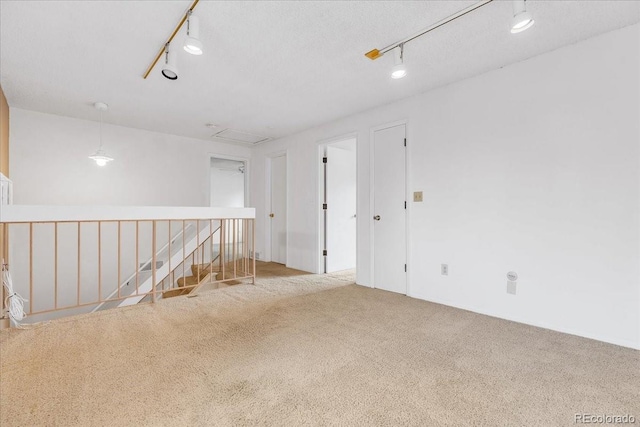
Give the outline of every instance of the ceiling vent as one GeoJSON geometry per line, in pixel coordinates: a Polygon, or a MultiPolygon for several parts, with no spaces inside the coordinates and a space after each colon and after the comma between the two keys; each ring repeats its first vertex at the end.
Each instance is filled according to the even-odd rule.
{"type": "Polygon", "coordinates": [[[266,141],[271,138],[268,137],[252,134],[246,132],[230,129],[225,129],[221,131],[216,133],[212,137],[232,142],[248,144],[255,145],[266,141]]]}

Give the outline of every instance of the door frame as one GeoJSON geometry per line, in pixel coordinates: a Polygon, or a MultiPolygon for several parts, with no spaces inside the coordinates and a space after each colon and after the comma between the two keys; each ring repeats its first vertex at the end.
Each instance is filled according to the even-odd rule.
{"type": "Polygon", "coordinates": [[[251,202],[250,194],[251,180],[251,164],[250,157],[228,155],[226,154],[220,154],[209,152],[207,158],[208,183],[209,181],[208,190],[209,188],[208,197],[209,202],[208,206],[211,206],[211,159],[215,158],[229,160],[244,162],[245,163],[244,194],[244,201],[245,207],[250,206],[251,202]]]}
{"type": "Polygon", "coordinates": [[[271,221],[269,215],[271,211],[271,181],[272,163],[274,158],[285,156],[286,185],[285,192],[285,209],[287,219],[285,223],[286,237],[285,241],[286,249],[286,266],[288,266],[289,258],[289,215],[290,211],[289,206],[290,169],[289,164],[289,149],[274,152],[266,155],[265,170],[265,180],[266,208],[264,214],[264,222],[268,225],[265,229],[265,252],[264,261],[268,262],[272,262],[272,238],[271,221]]]}
{"type": "Polygon", "coordinates": [[[318,212],[316,219],[317,223],[316,228],[316,242],[317,258],[316,274],[324,274],[324,257],[322,254],[324,247],[324,213],[322,208],[323,202],[324,171],[322,166],[322,160],[324,156],[324,151],[326,147],[334,143],[354,139],[356,147],[356,267],[359,263],[358,246],[358,235],[357,231],[360,218],[359,206],[358,202],[359,196],[359,186],[357,182],[358,166],[358,132],[352,132],[350,133],[317,141],[317,157],[316,161],[317,173],[316,188],[318,212]]]}
{"type": "Polygon", "coordinates": [[[374,222],[373,218],[375,208],[374,199],[375,173],[374,167],[375,161],[374,157],[375,151],[375,132],[401,125],[405,125],[405,137],[407,140],[407,145],[405,151],[405,199],[407,202],[407,207],[405,215],[405,238],[406,250],[405,248],[407,269],[406,276],[406,295],[411,297],[411,254],[410,250],[411,244],[411,234],[409,233],[411,222],[412,200],[409,196],[411,187],[410,175],[410,148],[411,146],[408,119],[401,119],[370,128],[369,155],[369,206],[370,214],[368,219],[369,223],[370,243],[370,287],[375,289],[375,270],[374,266],[375,238],[374,222]]]}

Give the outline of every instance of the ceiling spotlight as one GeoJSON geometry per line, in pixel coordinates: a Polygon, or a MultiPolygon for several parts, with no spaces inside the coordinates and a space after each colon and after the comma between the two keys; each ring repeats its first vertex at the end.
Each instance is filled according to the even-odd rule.
{"type": "Polygon", "coordinates": [[[512,22],[511,33],[515,34],[524,31],[534,25],[534,20],[531,14],[526,11],[526,7],[525,0],[513,0],[514,16],[512,22]]]}
{"type": "Polygon", "coordinates": [[[197,17],[192,15],[192,11],[190,9],[187,13],[187,38],[184,43],[184,50],[189,53],[195,55],[203,55],[203,45],[199,38],[199,21],[197,17]]]}
{"type": "Polygon", "coordinates": [[[177,52],[170,49],[170,45],[168,42],[165,46],[165,63],[163,67],[162,72],[163,76],[171,80],[175,80],[178,78],[177,59],[177,52]]]}
{"type": "Polygon", "coordinates": [[[391,76],[394,79],[398,79],[402,78],[406,76],[406,68],[403,61],[403,53],[404,45],[402,44],[394,49],[395,53],[395,64],[392,69],[391,76]]]}
{"type": "Polygon", "coordinates": [[[105,166],[109,162],[114,160],[113,158],[109,157],[106,153],[103,148],[102,135],[102,113],[108,110],[108,105],[104,103],[100,102],[96,102],[94,105],[95,108],[100,111],[100,133],[99,131],[100,139],[100,144],[98,150],[92,155],[88,157],[95,161],[98,166],[105,166]]]}

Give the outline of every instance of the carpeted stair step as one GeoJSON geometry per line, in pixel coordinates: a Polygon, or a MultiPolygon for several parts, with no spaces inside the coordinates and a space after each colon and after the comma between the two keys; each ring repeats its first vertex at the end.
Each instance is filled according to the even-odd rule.
{"type": "Polygon", "coordinates": [[[200,282],[196,276],[188,276],[186,277],[178,278],[177,280],[177,284],[179,288],[185,287],[186,286],[192,286],[196,285],[200,282]]]}
{"type": "Polygon", "coordinates": [[[208,275],[210,271],[214,271],[214,272],[218,271],[219,267],[219,265],[215,264],[216,265],[206,264],[192,264],[191,269],[192,275],[197,277],[199,276],[201,280],[206,276],[208,275]]]}
{"type": "Polygon", "coordinates": [[[175,288],[170,290],[169,290],[162,293],[162,297],[165,298],[177,297],[178,296],[185,295],[189,294],[192,290],[194,288],[175,288]]]}

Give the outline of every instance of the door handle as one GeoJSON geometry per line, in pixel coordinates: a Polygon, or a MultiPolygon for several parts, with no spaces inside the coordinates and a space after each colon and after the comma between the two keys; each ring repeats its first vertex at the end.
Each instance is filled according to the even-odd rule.
{"type": "Polygon", "coordinates": [[[373,220],[380,221],[381,218],[380,215],[376,215],[372,218],[375,219],[373,220]]]}
{"type": "Polygon", "coordinates": [[[269,216],[270,218],[274,218],[275,214],[274,216],[274,213],[270,213],[269,216]]]}

